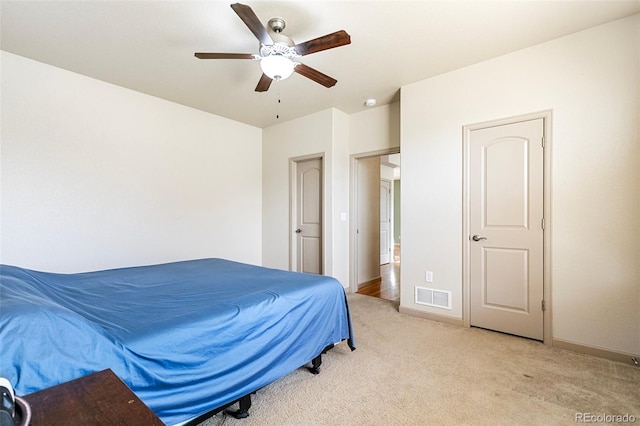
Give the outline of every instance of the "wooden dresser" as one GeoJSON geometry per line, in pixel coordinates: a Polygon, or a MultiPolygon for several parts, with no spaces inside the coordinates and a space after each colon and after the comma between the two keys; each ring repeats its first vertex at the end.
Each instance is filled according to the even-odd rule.
{"type": "Polygon", "coordinates": [[[92,426],[97,425],[150,426],[165,425],[111,370],[107,369],[46,389],[28,395],[22,398],[29,403],[32,413],[31,426],[92,426]]]}

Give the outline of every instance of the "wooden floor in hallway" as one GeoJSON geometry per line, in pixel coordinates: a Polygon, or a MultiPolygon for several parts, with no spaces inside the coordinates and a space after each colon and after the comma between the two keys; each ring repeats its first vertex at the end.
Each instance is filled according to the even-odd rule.
{"type": "Polygon", "coordinates": [[[400,298],[400,246],[396,245],[394,249],[394,256],[392,262],[380,266],[380,278],[372,282],[366,284],[362,287],[356,293],[398,302],[400,298]]]}

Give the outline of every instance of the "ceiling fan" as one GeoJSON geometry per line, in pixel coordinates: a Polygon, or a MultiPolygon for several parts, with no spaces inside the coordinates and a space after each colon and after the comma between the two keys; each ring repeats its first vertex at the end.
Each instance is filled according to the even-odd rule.
{"type": "Polygon", "coordinates": [[[231,7],[260,42],[259,54],[231,53],[214,53],[196,52],[195,56],[200,59],[246,59],[259,60],[263,73],[254,91],[263,92],[268,90],[273,80],[282,80],[288,78],[294,71],[328,88],[336,84],[337,80],[306,65],[294,61],[298,57],[349,44],[351,42],[349,34],[342,30],[301,43],[296,44],[288,37],[282,33],[285,27],[285,21],[281,18],[274,18],[268,21],[269,31],[262,25],[259,19],[250,7],[236,2],[231,7]]]}

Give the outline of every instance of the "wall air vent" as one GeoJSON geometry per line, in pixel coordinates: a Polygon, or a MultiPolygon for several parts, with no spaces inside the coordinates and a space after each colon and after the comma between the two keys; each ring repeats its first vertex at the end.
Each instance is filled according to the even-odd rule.
{"type": "Polygon", "coordinates": [[[451,304],[451,291],[438,290],[424,287],[415,287],[415,303],[429,306],[448,309],[452,309],[451,304]]]}

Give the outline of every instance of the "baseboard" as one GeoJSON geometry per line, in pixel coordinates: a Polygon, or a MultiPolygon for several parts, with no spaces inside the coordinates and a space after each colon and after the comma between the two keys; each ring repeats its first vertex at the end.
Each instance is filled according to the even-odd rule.
{"type": "Polygon", "coordinates": [[[637,366],[640,361],[640,355],[614,351],[607,349],[581,344],[561,339],[553,338],[552,341],[552,346],[557,348],[564,349],[597,357],[603,358],[637,366]]]}
{"type": "Polygon", "coordinates": [[[399,306],[399,312],[402,313],[435,321],[449,324],[459,326],[464,326],[463,320],[458,318],[454,318],[449,316],[431,313],[420,310],[399,306]]]}

